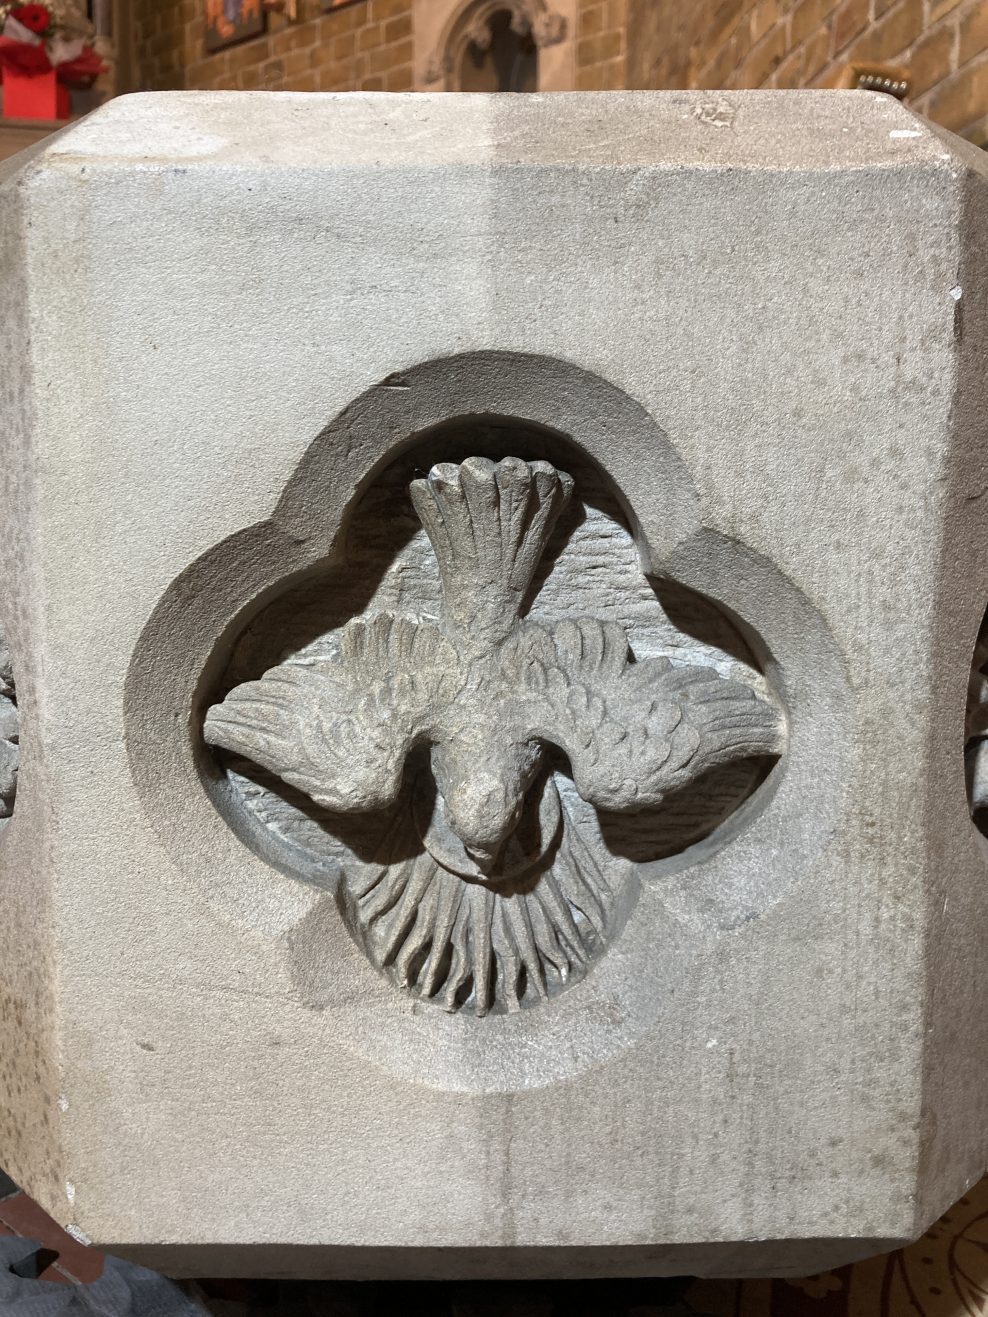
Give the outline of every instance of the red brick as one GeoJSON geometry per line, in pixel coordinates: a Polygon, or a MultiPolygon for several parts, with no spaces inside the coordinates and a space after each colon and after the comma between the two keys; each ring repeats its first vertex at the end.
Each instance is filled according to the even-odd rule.
{"type": "Polygon", "coordinates": [[[391,69],[385,76],[385,90],[392,92],[405,92],[413,90],[414,82],[412,65],[391,69]]]}
{"type": "Polygon", "coordinates": [[[607,62],[621,56],[622,32],[614,31],[583,39],[577,43],[576,61],[579,68],[607,62]]]}
{"type": "Polygon", "coordinates": [[[798,46],[820,27],[825,18],[835,7],[837,0],[798,0],[790,20],[790,45],[798,46]]]}
{"type": "Polygon", "coordinates": [[[289,82],[297,75],[308,72],[311,66],[311,52],[307,50],[297,50],[286,56],[279,62],[282,66],[282,76],[289,82]]]}
{"type": "Polygon", "coordinates": [[[331,42],[317,45],[309,54],[309,60],[310,68],[317,69],[322,69],[338,62],[331,42]]]}
{"type": "Polygon", "coordinates": [[[750,35],[752,44],[756,43],[773,27],[781,21],[782,15],[780,0],[760,0],[751,12],[750,23],[750,35]]]}
{"type": "Polygon", "coordinates": [[[947,26],[941,26],[926,34],[915,46],[909,60],[910,87],[909,96],[913,99],[937,84],[950,73],[954,36],[953,30],[947,26]]]}
{"type": "Polygon", "coordinates": [[[847,51],[845,56],[848,60],[884,63],[896,62],[920,36],[924,28],[923,0],[899,0],[898,4],[877,23],[873,24],[847,51]]]}
{"type": "Polygon", "coordinates": [[[273,59],[260,66],[259,73],[259,85],[263,88],[269,90],[284,90],[286,77],[285,62],[281,59],[273,59]]]}
{"type": "Polygon", "coordinates": [[[409,0],[369,0],[370,20],[376,23],[391,18],[409,11],[410,7],[409,0]]]}
{"type": "Polygon", "coordinates": [[[368,73],[372,75],[377,74],[382,74],[397,66],[411,63],[413,56],[413,44],[410,40],[394,46],[378,48],[369,52],[368,61],[368,73]]]}
{"type": "Polygon", "coordinates": [[[577,32],[580,37],[597,35],[605,29],[605,6],[601,3],[583,8],[580,12],[578,18],[577,32]]]}
{"type": "Polygon", "coordinates": [[[842,86],[846,65],[840,61],[832,61],[827,63],[821,71],[809,81],[808,85],[817,89],[835,89],[842,86]]]}
{"type": "Polygon", "coordinates": [[[988,112],[988,58],[967,66],[940,84],[928,101],[928,114],[934,121],[954,131],[960,132],[973,125],[988,112]]]}
{"type": "Polygon", "coordinates": [[[870,0],[843,0],[833,19],[833,37],[832,50],[835,55],[841,52],[868,24],[870,17],[870,0]]]}
{"type": "Polygon", "coordinates": [[[238,47],[228,53],[227,58],[229,71],[234,72],[260,65],[268,57],[267,43],[259,40],[238,47]]]}
{"type": "Polygon", "coordinates": [[[786,52],[785,30],[780,26],[773,29],[766,38],[751,51],[738,70],[736,86],[740,88],[761,88],[775,72],[786,52]]]}
{"type": "Polygon", "coordinates": [[[773,77],[773,86],[782,89],[795,89],[803,86],[807,49],[805,45],[801,45],[794,50],[791,50],[778,66],[773,77]]]}
{"type": "Polygon", "coordinates": [[[830,31],[825,27],[821,27],[805,45],[804,86],[810,85],[819,75],[829,62],[830,54],[830,31]]]}
{"type": "Polygon", "coordinates": [[[704,28],[704,41],[708,50],[715,50],[737,27],[741,19],[751,6],[751,0],[721,0],[712,7],[709,18],[704,28]]]}
{"type": "Polygon", "coordinates": [[[383,24],[373,24],[358,30],[356,38],[357,51],[366,51],[383,43],[383,24]]]}
{"type": "Polygon", "coordinates": [[[599,64],[577,69],[577,90],[615,90],[623,86],[623,65],[621,61],[615,61],[609,64],[599,64]]]}
{"type": "Polygon", "coordinates": [[[690,76],[690,85],[700,89],[714,90],[726,87],[738,64],[740,43],[738,34],[736,33],[729,40],[721,45],[715,58],[709,62],[694,76],[690,76]]]}
{"type": "Polygon", "coordinates": [[[330,40],[334,37],[342,33],[355,31],[367,23],[367,12],[365,4],[334,10],[320,18],[316,24],[318,41],[330,40]]]}
{"type": "Polygon", "coordinates": [[[58,1254],[58,1266],[65,1275],[83,1284],[93,1283],[102,1275],[104,1263],[102,1254],[81,1244],[66,1232],[27,1195],[21,1193],[0,1203],[0,1225],[15,1235],[36,1240],[44,1247],[58,1254]]]}
{"type": "Polygon", "coordinates": [[[317,82],[317,90],[324,91],[353,90],[355,86],[352,63],[344,66],[336,65],[329,65],[314,71],[317,82]]]}
{"type": "Polygon", "coordinates": [[[313,25],[307,24],[288,28],[272,35],[267,42],[269,52],[272,56],[286,54],[304,47],[313,45],[315,41],[315,29],[313,25]]]}
{"type": "Polygon", "coordinates": [[[962,16],[960,24],[958,65],[962,66],[988,49],[988,0],[981,0],[962,16]]]}
{"type": "Polygon", "coordinates": [[[384,40],[387,45],[410,38],[413,32],[412,17],[409,12],[408,14],[399,15],[386,21],[384,25],[384,40]]]}

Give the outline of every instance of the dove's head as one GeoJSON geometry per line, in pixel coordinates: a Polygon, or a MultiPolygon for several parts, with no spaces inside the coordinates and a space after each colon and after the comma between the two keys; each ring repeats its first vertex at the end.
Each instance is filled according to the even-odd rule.
{"type": "Polygon", "coordinates": [[[497,866],[505,845],[518,826],[526,807],[526,796],[540,767],[541,753],[538,746],[520,743],[492,749],[493,737],[483,748],[461,743],[434,748],[433,769],[438,791],[442,799],[446,826],[459,840],[469,858],[483,874],[488,874],[497,866]]]}

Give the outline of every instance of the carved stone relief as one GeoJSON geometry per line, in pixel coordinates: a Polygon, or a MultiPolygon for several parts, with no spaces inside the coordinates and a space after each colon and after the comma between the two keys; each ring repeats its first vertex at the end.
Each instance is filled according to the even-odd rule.
{"type": "Polygon", "coordinates": [[[12,815],[15,801],[19,760],[19,719],[11,660],[5,637],[0,631],[0,826],[12,815]]]}
{"type": "Polygon", "coordinates": [[[644,581],[628,587],[664,626],[661,640],[638,626],[643,642],[635,652],[607,587],[626,571],[633,547],[625,529],[575,494],[573,477],[546,461],[510,457],[440,461],[401,488],[385,483],[367,528],[398,527],[406,542],[385,572],[361,572],[358,553],[349,588],[380,578],[380,588],[336,625],[324,626],[339,598],[316,586],[293,598],[241,643],[228,676],[229,693],[206,714],[204,736],[224,759],[243,808],[282,845],[315,857],[315,881],[337,867],[340,910],[370,961],[406,992],[476,1016],[536,1005],[580,978],[618,932],[637,895],[636,858],[683,848],[710,830],[750,793],[766,760],[784,749],[784,718],[758,671],[709,645],[699,662],[695,643],[673,626],[644,581]],[[285,623],[311,636],[257,679],[241,680],[285,623]],[[554,593],[553,576],[576,541],[584,556],[554,593]],[[395,516],[404,493],[416,518],[395,516]]]}
{"type": "Polygon", "coordinates": [[[965,737],[965,760],[970,806],[973,819],[982,832],[988,835],[988,614],[985,615],[975,646],[969,685],[965,737]]]}
{"type": "Polygon", "coordinates": [[[491,25],[495,15],[506,12],[510,14],[511,30],[520,36],[530,35],[536,46],[543,48],[563,41],[567,34],[567,19],[544,0],[481,0],[480,4],[472,4],[455,17],[445,33],[439,45],[428,58],[425,68],[425,82],[431,85],[448,77],[459,65],[465,46],[472,45],[485,51],[491,43],[491,25]]]}

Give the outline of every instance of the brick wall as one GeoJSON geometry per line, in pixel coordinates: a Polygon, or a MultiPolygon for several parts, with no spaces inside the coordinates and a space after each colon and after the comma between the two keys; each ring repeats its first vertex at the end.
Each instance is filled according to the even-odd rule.
{"type": "Polygon", "coordinates": [[[620,89],[625,86],[626,71],[625,66],[627,19],[627,0],[580,0],[575,56],[576,74],[576,88],[580,90],[620,89]]]}
{"type": "Polygon", "coordinates": [[[317,0],[300,0],[301,22],[289,25],[277,15],[270,16],[268,34],[207,57],[205,50],[204,3],[200,0],[135,0],[135,57],[138,87],[146,90],[189,89],[256,89],[306,91],[369,90],[406,91],[412,87],[412,0],[363,0],[323,15],[317,0]]]}
{"type": "MultiPolygon", "coordinates": [[[[302,22],[290,25],[277,15],[269,17],[269,34],[208,57],[205,52],[204,0],[134,0],[136,87],[148,90],[186,89],[363,90],[409,90],[413,84],[412,30],[415,7],[431,0],[361,0],[334,12],[322,15],[318,0],[299,0],[302,22]]],[[[580,89],[610,89],[625,86],[626,0],[579,0],[575,52],[575,86],[580,89]]]]}
{"type": "Polygon", "coordinates": [[[942,125],[982,143],[988,140],[988,0],[697,0],[687,7],[678,0],[629,0],[628,86],[680,88],[836,87],[849,62],[875,62],[905,67],[911,74],[910,105],[942,125]]]}
{"type": "MultiPolygon", "coordinates": [[[[575,87],[584,90],[636,87],[667,88],[825,87],[837,85],[851,61],[905,66],[911,76],[910,104],[939,123],[981,143],[988,142],[988,0],[689,0],[579,0],[575,52],[575,87]]],[[[413,85],[412,30],[415,6],[430,0],[360,0],[335,12],[320,14],[318,0],[300,0],[303,21],[290,26],[273,14],[268,35],[212,56],[205,56],[203,0],[135,0],[137,81],[142,88],[261,88],[295,90],[409,90],[413,85]]]]}

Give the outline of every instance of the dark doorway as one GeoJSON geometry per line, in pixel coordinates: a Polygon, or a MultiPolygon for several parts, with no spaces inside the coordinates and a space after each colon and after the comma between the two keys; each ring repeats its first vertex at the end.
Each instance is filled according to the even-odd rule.
{"type": "Polygon", "coordinates": [[[489,42],[483,47],[475,41],[469,42],[462,56],[459,82],[460,90],[470,92],[533,92],[537,90],[537,75],[538,55],[537,48],[530,32],[520,34],[512,29],[512,14],[508,9],[496,11],[489,20],[488,29],[489,42]]]}

